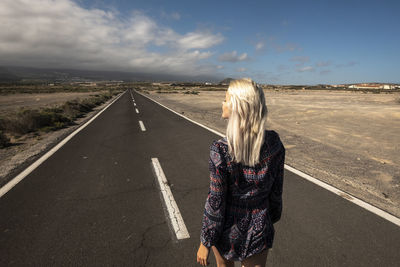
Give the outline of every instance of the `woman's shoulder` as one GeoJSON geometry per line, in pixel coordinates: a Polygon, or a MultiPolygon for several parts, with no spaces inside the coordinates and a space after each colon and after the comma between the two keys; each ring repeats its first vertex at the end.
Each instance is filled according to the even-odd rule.
{"type": "Polygon", "coordinates": [[[274,130],[265,130],[266,132],[266,138],[265,138],[267,142],[269,142],[270,144],[279,143],[277,144],[282,144],[279,134],[274,130]]]}
{"type": "MultiPolygon", "coordinates": [[[[282,144],[279,134],[274,130],[263,130],[265,131],[264,138],[265,142],[271,145],[272,144],[282,144]]],[[[228,146],[227,138],[226,136],[224,137],[219,139],[212,142],[211,147],[224,147],[228,146]]]]}
{"type": "Polygon", "coordinates": [[[226,137],[221,138],[216,140],[213,140],[211,145],[210,146],[210,150],[214,150],[212,151],[218,152],[223,154],[227,152],[227,149],[228,145],[226,137]]]}
{"type": "MultiPolygon", "coordinates": [[[[262,146],[262,149],[266,149],[268,154],[273,154],[278,150],[283,150],[285,149],[283,144],[278,133],[274,130],[265,130],[264,138],[264,142],[262,146]]],[[[227,138],[226,136],[224,137],[213,141],[210,147],[210,150],[226,155],[228,152],[228,145],[227,138]]]]}
{"type": "Polygon", "coordinates": [[[223,156],[227,156],[228,152],[228,144],[226,136],[219,139],[213,141],[210,147],[210,150],[217,152],[223,156]]]}
{"type": "Polygon", "coordinates": [[[274,155],[280,155],[283,153],[285,153],[285,148],[281,140],[279,135],[276,131],[272,130],[267,130],[267,132],[265,144],[266,148],[264,156],[268,158],[274,155]]]}
{"type": "Polygon", "coordinates": [[[228,152],[227,153],[228,149],[227,144],[226,147],[221,139],[215,140],[213,140],[210,146],[210,158],[212,162],[213,162],[215,166],[223,166],[227,165],[225,163],[228,152]]]}

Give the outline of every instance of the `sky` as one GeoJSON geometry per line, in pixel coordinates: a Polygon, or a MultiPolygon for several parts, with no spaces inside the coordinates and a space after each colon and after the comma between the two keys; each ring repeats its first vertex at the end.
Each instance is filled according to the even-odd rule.
{"type": "Polygon", "coordinates": [[[367,82],[400,83],[400,1],[394,0],[339,0],[331,1],[319,0],[197,1],[184,1],[80,0],[0,0],[0,66],[18,66],[52,68],[64,68],[136,72],[191,77],[202,76],[214,79],[250,77],[258,83],[277,84],[334,84],[367,82]]]}

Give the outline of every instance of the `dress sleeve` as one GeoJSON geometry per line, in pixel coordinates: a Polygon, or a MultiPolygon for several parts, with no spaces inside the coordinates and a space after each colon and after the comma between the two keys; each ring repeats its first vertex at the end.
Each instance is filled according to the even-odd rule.
{"type": "Polygon", "coordinates": [[[282,211],[282,197],[283,183],[284,169],[285,153],[285,149],[282,144],[282,146],[281,150],[278,154],[277,153],[275,178],[272,186],[271,191],[269,198],[270,206],[270,216],[272,223],[275,223],[280,220],[282,211]]]}
{"type": "Polygon", "coordinates": [[[214,140],[210,148],[209,168],[210,172],[210,186],[204,209],[200,239],[201,243],[208,248],[216,244],[221,235],[225,219],[226,196],[227,192],[227,185],[226,174],[227,176],[225,165],[223,161],[224,160],[220,152],[219,146],[214,140]]]}

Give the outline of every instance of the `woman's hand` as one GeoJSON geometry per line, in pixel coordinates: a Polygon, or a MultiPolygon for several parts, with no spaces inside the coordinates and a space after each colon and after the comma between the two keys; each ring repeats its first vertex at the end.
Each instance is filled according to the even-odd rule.
{"type": "Polygon", "coordinates": [[[203,266],[209,265],[208,259],[209,253],[209,248],[205,247],[200,241],[200,246],[197,253],[197,262],[203,266]]]}

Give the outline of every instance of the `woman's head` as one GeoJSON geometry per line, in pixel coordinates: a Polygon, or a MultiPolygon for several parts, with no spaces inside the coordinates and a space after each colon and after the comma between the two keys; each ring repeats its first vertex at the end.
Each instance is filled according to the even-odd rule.
{"type": "Polygon", "coordinates": [[[229,114],[229,119],[226,134],[230,153],[236,162],[240,162],[247,166],[253,166],[260,161],[259,160],[260,151],[264,138],[264,132],[267,114],[267,108],[265,102],[265,97],[262,88],[249,78],[240,79],[231,81],[226,96],[229,100],[226,104],[226,109],[229,114]]]}

